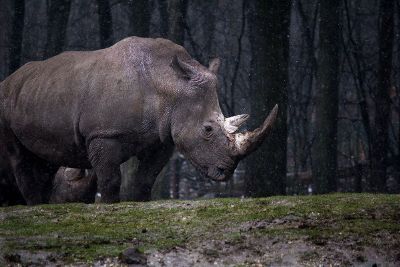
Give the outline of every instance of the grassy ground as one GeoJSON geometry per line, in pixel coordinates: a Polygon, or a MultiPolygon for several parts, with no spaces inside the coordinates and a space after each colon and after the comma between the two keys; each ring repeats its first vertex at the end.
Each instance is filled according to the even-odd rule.
{"type": "Polygon", "coordinates": [[[400,264],[400,195],[348,194],[333,194],[331,195],[292,197],[277,197],[254,199],[221,199],[190,201],[161,201],[142,203],[127,202],[112,205],[84,204],[44,205],[31,207],[21,206],[0,208],[0,265],[61,264],[106,264],[110,265],[121,264],[118,255],[127,247],[136,247],[146,258],[148,265],[186,266],[191,265],[228,265],[239,266],[272,264],[277,265],[314,265],[318,264],[357,265],[370,265],[374,263],[394,266],[400,264]]]}

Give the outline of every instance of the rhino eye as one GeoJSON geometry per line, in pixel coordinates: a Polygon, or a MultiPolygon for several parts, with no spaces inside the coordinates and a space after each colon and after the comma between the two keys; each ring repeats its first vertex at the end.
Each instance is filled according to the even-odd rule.
{"type": "Polygon", "coordinates": [[[213,130],[212,126],[208,125],[204,126],[204,128],[206,133],[211,133],[213,130]]]}
{"type": "Polygon", "coordinates": [[[203,137],[207,140],[209,140],[212,136],[214,134],[214,130],[212,124],[210,123],[205,123],[204,125],[203,123],[202,133],[203,137]]]}

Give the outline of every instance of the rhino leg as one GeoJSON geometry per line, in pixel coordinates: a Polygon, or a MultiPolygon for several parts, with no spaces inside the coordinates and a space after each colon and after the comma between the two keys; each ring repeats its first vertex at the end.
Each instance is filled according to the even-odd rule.
{"type": "Polygon", "coordinates": [[[56,172],[59,167],[51,164],[34,155],[20,144],[16,142],[11,145],[12,149],[10,149],[9,154],[11,164],[18,187],[28,205],[34,205],[44,203],[48,203],[52,187],[52,183],[56,172]]]}
{"type": "Polygon", "coordinates": [[[138,169],[133,181],[133,200],[138,201],[147,201],[151,200],[151,191],[154,183],[158,175],[166,164],[168,163],[169,159],[172,154],[173,150],[173,146],[166,146],[154,152],[146,154],[142,157],[139,157],[139,161],[140,161],[138,169]]]}
{"type": "Polygon", "coordinates": [[[120,164],[124,161],[124,156],[122,152],[122,145],[117,140],[109,139],[95,139],[90,142],[88,150],[89,159],[97,177],[97,187],[96,202],[109,203],[114,203],[119,201],[119,195],[121,180],[120,164]]]}
{"type": "Polygon", "coordinates": [[[97,178],[92,170],[85,171],[85,169],[80,169],[61,167],[58,171],[56,175],[53,183],[53,187],[51,195],[49,202],[52,203],[81,202],[88,203],[93,203],[95,200],[95,196],[97,189],[97,178]]]}

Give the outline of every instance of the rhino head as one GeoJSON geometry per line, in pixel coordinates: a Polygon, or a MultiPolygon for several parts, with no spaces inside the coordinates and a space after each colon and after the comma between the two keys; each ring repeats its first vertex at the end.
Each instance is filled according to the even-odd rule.
{"type": "Polygon", "coordinates": [[[220,109],[217,93],[217,75],[219,64],[219,59],[212,59],[208,69],[193,60],[184,61],[175,56],[172,62],[172,66],[177,75],[179,81],[176,89],[180,92],[171,124],[171,131],[173,140],[178,149],[202,174],[216,181],[225,181],[231,177],[239,161],[258,148],[271,130],[277,116],[278,106],[276,105],[260,127],[252,131],[238,132],[241,125],[250,117],[246,114],[225,118],[220,109]]]}

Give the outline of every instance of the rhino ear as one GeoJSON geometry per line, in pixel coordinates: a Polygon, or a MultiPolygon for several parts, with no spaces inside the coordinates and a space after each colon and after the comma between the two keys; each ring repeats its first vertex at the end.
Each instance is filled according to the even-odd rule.
{"type": "Polygon", "coordinates": [[[190,79],[196,76],[196,70],[193,66],[188,63],[185,62],[180,59],[175,55],[172,60],[171,64],[172,68],[176,70],[178,73],[179,74],[188,79],[190,79]]]}
{"type": "Polygon", "coordinates": [[[208,69],[215,74],[218,74],[218,72],[220,64],[220,59],[218,58],[214,58],[210,60],[208,69]]]}

